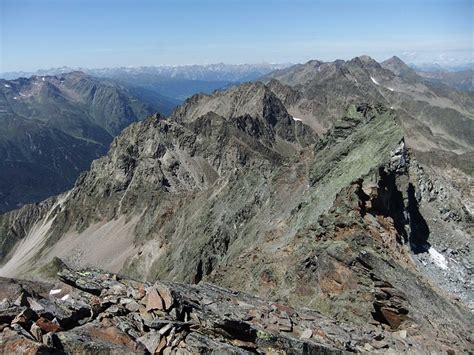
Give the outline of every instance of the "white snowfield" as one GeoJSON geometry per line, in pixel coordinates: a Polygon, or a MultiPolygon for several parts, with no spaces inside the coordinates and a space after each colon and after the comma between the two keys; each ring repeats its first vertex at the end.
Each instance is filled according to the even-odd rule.
{"type": "Polygon", "coordinates": [[[448,269],[447,261],[445,257],[435,249],[432,247],[430,247],[428,251],[435,265],[436,265],[442,269],[444,270],[448,269]]]}
{"type": "Polygon", "coordinates": [[[296,117],[292,117],[294,121],[302,121],[302,119],[296,117]]]}
{"type": "Polygon", "coordinates": [[[376,81],[378,80],[375,80],[371,75],[370,78],[371,80],[374,84],[379,85],[381,85],[376,81]]]}
{"type": "MultiPolygon", "coordinates": [[[[371,81],[376,85],[380,86],[380,84],[374,77],[370,76],[371,81]]],[[[384,87],[390,91],[393,92],[394,90],[393,88],[389,87],[382,86],[384,87]]]]}

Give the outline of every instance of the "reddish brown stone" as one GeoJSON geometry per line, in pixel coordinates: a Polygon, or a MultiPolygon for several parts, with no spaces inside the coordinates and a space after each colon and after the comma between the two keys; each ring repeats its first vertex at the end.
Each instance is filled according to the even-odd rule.
{"type": "Polygon", "coordinates": [[[173,298],[170,291],[168,287],[165,286],[160,284],[156,284],[155,287],[157,290],[163,301],[164,306],[164,310],[169,310],[171,307],[173,303],[173,298]]]}
{"type": "Polygon", "coordinates": [[[137,350],[137,344],[126,334],[115,327],[111,327],[101,328],[90,327],[88,330],[89,335],[94,339],[99,339],[109,343],[126,346],[131,350],[137,350]]]}
{"type": "Polygon", "coordinates": [[[141,298],[145,297],[146,293],[144,286],[145,285],[141,285],[138,289],[137,291],[138,291],[137,293],[138,299],[143,299],[141,298]]]}
{"type": "Polygon", "coordinates": [[[155,351],[155,354],[160,354],[163,350],[166,347],[167,343],[166,337],[162,337],[158,346],[155,351]]]}
{"type": "Polygon", "coordinates": [[[156,310],[154,309],[163,310],[164,306],[163,301],[158,292],[156,289],[151,289],[147,294],[146,306],[146,310],[149,311],[156,310]]]}
{"type": "Polygon", "coordinates": [[[0,335],[0,354],[32,354],[30,355],[41,353],[52,353],[52,349],[42,344],[26,338],[18,334],[14,331],[10,329],[6,328],[0,335]]]}
{"type": "Polygon", "coordinates": [[[400,314],[395,310],[390,308],[384,307],[383,306],[380,310],[382,313],[385,319],[392,329],[394,330],[398,329],[401,324],[405,319],[406,318],[405,316],[400,314]]]}
{"type": "Polygon", "coordinates": [[[55,333],[61,330],[60,326],[57,324],[45,318],[41,317],[36,321],[36,325],[41,328],[44,332],[48,333],[50,332],[55,333]]]}

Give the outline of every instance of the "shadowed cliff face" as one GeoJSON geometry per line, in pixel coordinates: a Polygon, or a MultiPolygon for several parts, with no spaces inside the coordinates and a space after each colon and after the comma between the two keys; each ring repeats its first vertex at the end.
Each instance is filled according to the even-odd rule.
{"type": "MultiPolygon", "coordinates": [[[[129,127],[113,142],[108,155],[92,163],[91,169],[77,180],[75,187],[65,195],[0,217],[0,235],[3,265],[0,273],[7,276],[39,276],[55,255],[74,265],[93,265],[141,279],[153,280],[160,279],[190,283],[207,281],[296,306],[308,307],[340,321],[366,329],[406,330],[412,336],[427,342],[442,330],[447,338],[436,340],[445,346],[463,350],[469,342],[470,315],[465,306],[439,291],[442,272],[429,274],[418,262],[411,250],[424,238],[430,242],[433,232],[423,228],[423,208],[431,208],[420,188],[428,178],[406,147],[402,129],[393,111],[381,105],[362,104],[350,105],[326,134],[318,138],[309,127],[289,115],[280,99],[264,84],[245,84],[224,92],[191,97],[170,117],[155,116],[129,127]]],[[[463,214],[455,225],[463,229],[470,221],[463,214]]]]}

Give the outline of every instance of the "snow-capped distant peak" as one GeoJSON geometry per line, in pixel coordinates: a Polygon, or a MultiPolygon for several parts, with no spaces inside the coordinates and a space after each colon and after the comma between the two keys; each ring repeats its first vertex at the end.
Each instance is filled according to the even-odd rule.
{"type": "Polygon", "coordinates": [[[371,75],[370,78],[374,84],[379,85],[381,85],[376,81],[378,80],[374,79],[371,75]]]}

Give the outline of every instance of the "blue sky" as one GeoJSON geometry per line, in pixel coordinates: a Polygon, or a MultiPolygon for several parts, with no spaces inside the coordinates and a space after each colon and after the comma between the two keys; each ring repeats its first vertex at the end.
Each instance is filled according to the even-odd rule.
{"type": "Polygon", "coordinates": [[[383,60],[395,54],[409,62],[473,62],[473,0],[257,0],[0,0],[0,72],[67,66],[92,68],[112,66],[180,64],[283,62],[304,62],[310,59],[334,60],[338,58],[345,59],[364,54],[383,60]]]}

